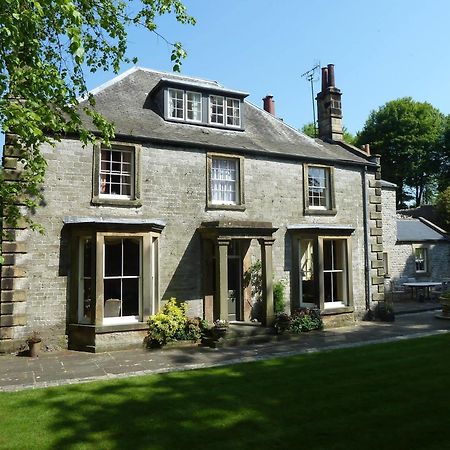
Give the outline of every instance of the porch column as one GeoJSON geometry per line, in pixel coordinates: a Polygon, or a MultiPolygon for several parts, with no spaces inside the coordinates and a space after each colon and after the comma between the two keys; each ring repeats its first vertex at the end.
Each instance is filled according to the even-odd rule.
{"type": "Polygon", "coordinates": [[[275,318],[273,295],[273,274],[272,251],[272,247],[275,239],[258,239],[261,247],[262,275],[262,292],[263,314],[262,320],[264,326],[271,326],[275,318]]]}
{"type": "Polygon", "coordinates": [[[228,320],[228,247],[231,239],[224,239],[218,238],[216,242],[216,283],[215,290],[214,313],[214,320],[219,319],[228,320]]]}

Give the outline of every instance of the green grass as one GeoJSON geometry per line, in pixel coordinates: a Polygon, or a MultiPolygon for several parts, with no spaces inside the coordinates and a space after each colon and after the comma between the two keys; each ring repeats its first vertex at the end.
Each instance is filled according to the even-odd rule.
{"type": "Polygon", "coordinates": [[[214,368],[60,387],[0,394],[0,449],[21,449],[134,449],[234,449],[318,449],[322,450],[343,449],[409,449],[449,449],[450,397],[450,334],[413,340],[214,368]]]}

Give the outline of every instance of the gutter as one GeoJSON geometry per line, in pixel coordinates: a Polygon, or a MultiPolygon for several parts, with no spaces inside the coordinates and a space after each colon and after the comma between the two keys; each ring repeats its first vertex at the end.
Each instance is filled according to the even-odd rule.
{"type": "Polygon", "coordinates": [[[369,241],[368,210],[368,199],[367,176],[367,166],[365,165],[362,171],[362,187],[363,207],[364,241],[364,248],[365,260],[364,264],[365,270],[365,296],[366,310],[370,312],[370,270],[369,247],[369,241]]]}

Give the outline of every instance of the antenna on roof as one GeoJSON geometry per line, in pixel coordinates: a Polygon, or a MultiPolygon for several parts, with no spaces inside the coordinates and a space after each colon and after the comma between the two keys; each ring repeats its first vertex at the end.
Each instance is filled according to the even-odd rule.
{"type": "Polygon", "coordinates": [[[314,136],[317,137],[317,133],[315,105],[314,86],[314,82],[319,80],[315,77],[316,69],[317,71],[320,67],[320,63],[318,63],[312,68],[301,75],[301,77],[305,77],[308,82],[309,80],[311,87],[312,108],[313,112],[313,118],[314,136]]]}

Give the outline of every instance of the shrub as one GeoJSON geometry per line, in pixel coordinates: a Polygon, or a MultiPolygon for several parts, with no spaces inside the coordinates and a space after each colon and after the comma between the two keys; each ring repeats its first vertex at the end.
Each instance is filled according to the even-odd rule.
{"type": "Polygon", "coordinates": [[[187,303],[185,302],[178,304],[175,298],[170,298],[160,312],[150,317],[148,321],[149,327],[147,341],[150,346],[161,346],[173,341],[180,340],[197,340],[200,336],[200,319],[190,319],[186,317],[187,303]]]}
{"type": "Polygon", "coordinates": [[[297,310],[292,314],[291,319],[290,331],[297,333],[305,332],[317,329],[323,329],[323,322],[320,313],[319,309],[310,309],[306,308],[297,310]]]}
{"type": "Polygon", "coordinates": [[[285,284],[284,280],[278,280],[280,281],[274,283],[273,288],[274,307],[274,311],[276,314],[283,313],[285,309],[285,302],[284,298],[285,292],[285,284]]]}

